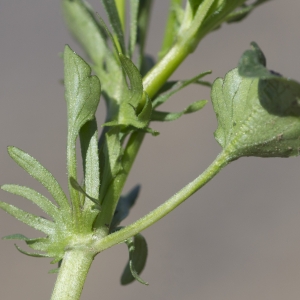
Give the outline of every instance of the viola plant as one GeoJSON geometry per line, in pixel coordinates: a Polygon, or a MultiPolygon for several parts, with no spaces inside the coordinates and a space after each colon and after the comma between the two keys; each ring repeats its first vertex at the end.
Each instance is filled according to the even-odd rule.
{"type": "Polygon", "coordinates": [[[225,22],[231,23],[242,21],[254,8],[269,0],[258,0],[250,4],[243,0],[188,0],[183,9],[182,0],[172,0],[166,24],[165,35],[158,62],[144,52],[152,2],[135,0],[129,2],[130,19],[127,25],[125,0],[103,0],[102,4],[108,16],[109,28],[104,22],[84,0],[62,0],[61,4],[66,24],[89,58],[88,64],[67,45],[63,53],[65,97],[67,106],[68,132],[67,143],[67,168],[69,197],[62,189],[54,177],[37,160],[16,147],[7,148],[11,158],[49,191],[53,199],[49,199],[28,187],[7,184],[2,186],[3,190],[24,197],[37,205],[48,215],[47,219],[31,214],[5,202],[0,202],[0,207],[20,221],[45,234],[40,238],[28,238],[20,234],[11,235],[4,238],[24,241],[34,252],[28,252],[17,246],[18,251],[31,256],[53,258],[52,263],[58,263],[58,267],[49,272],[58,272],[57,281],[51,299],[79,299],[88,271],[96,255],[120,242],[128,245],[129,260],[121,277],[121,284],[126,285],[136,280],[147,285],[140,275],[146,263],[147,253],[147,243],[141,232],[162,218],[191,196],[217,174],[220,170],[231,162],[243,156],[276,157],[298,156],[300,149],[300,84],[266,68],[266,57],[255,42],[242,56],[237,68],[228,72],[224,78],[217,78],[212,85],[203,79],[211,71],[203,71],[192,79],[177,81],[168,81],[170,76],[189,54],[193,52],[204,36],[217,29],[225,22]],[[223,150],[211,165],[198,177],[157,208],[132,224],[124,227],[120,226],[138,197],[140,186],[136,186],[126,195],[122,195],[122,191],[145,134],[159,135],[151,126],[151,121],[173,121],[186,114],[197,112],[205,106],[206,100],[195,101],[180,112],[167,112],[159,110],[159,106],[166,102],[173,94],[191,84],[199,84],[211,87],[211,98],[218,122],[215,138],[223,150]],[[95,115],[101,95],[106,104],[107,114],[99,135],[95,115]],[[83,181],[79,183],[77,171],[76,143],[79,138],[83,165],[83,181]],[[129,42],[125,42],[125,28],[129,30],[129,42]]]}

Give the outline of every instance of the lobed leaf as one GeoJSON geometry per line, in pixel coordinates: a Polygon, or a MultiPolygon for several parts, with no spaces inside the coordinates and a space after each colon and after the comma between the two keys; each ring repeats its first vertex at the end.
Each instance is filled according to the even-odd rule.
{"type": "Polygon", "coordinates": [[[65,74],[64,78],[65,86],[65,96],[67,104],[68,114],[68,125],[71,136],[75,139],[79,133],[80,128],[88,121],[94,120],[96,110],[100,100],[101,89],[99,79],[95,76],[91,76],[91,69],[87,63],[67,46],[66,45],[64,53],[65,74]]]}
{"type": "Polygon", "coordinates": [[[148,285],[148,283],[141,279],[139,275],[145,267],[146,262],[148,253],[147,244],[145,238],[140,234],[138,234],[133,237],[125,241],[128,247],[129,253],[129,261],[126,266],[121,277],[121,284],[126,285],[136,280],[143,284],[148,285]]]}
{"type": "Polygon", "coordinates": [[[46,169],[36,160],[28,154],[19,149],[15,147],[8,147],[8,152],[12,159],[21,167],[26,171],[34,178],[40,182],[50,193],[56,202],[62,210],[69,211],[69,204],[65,194],[60,186],[56,180],[50,172],[46,169]]]}
{"type": "Polygon", "coordinates": [[[224,150],[230,152],[232,160],[242,156],[281,157],[286,157],[299,155],[300,145],[300,107],[299,103],[300,95],[300,84],[294,81],[280,77],[264,80],[257,78],[248,78],[242,77],[238,74],[238,70],[235,69],[226,74],[224,79],[219,78],[214,82],[212,90],[212,98],[213,106],[217,116],[218,122],[218,128],[215,133],[215,137],[224,150]]]}

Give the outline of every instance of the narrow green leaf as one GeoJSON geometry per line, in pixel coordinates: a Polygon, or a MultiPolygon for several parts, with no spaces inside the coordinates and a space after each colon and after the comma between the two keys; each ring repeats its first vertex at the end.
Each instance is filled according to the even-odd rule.
{"type": "Polygon", "coordinates": [[[126,18],[126,8],[125,1],[127,0],[115,0],[115,2],[118,13],[120,20],[121,25],[123,33],[125,32],[126,18]]]}
{"type": "Polygon", "coordinates": [[[102,65],[104,60],[110,55],[106,43],[106,38],[97,21],[91,8],[88,6],[86,1],[77,1],[63,0],[61,5],[65,21],[70,31],[75,38],[83,48],[91,59],[93,60],[94,64],[102,65]]]}
{"type": "Polygon", "coordinates": [[[147,244],[145,238],[141,234],[137,234],[137,235],[125,241],[128,247],[129,253],[129,261],[124,270],[121,279],[121,284],[124,285],[128,284],[136,280],[143,284],[148,285],[148,283],[141,279],[139,275],[145,267],[146,262],[148,253],[147,244]]]}
{"type": "Polygon", "coordinates": [[[172,121],[177,119],[181,117],[182,115],[192,113],[197,111],[201,109],[206,105],[207,101],[205,100],[200,100],[198,101],[197,101],[188,106],[187,108],[180,112],[176,113],[171,113],[159,111],[153,111],[151,117],[152,121],[172,121]]]}
{"type": "Polygon", "coordinates": [[[104,199],[108,188],[117,175],[121,172],[123,168],[121,163],[122,153],[122,149],[119,136],[119,130],[117,127],[109,130],[105,135],[105,142],[103,148],[101,151],[101,157],[100,161],[101,165],[101,182],[99,198],[101,205],[104,199]]]}
{"type": "Polygon", "coordinates": [[[245,19],[252,11],[254,9],[258,6],[271,0],[258,0],[253,3],[248,5],[246,4],[240,5],[242,6],[238,8],[234,11],[228,15],[226,19],[227,23],[230,23],[239,22],[245,19]]]}
{"type": "Polygon", "coordinates": [[[138,22],[138,16],[140,1],[138,0],[130,0],[130,38],[129,49],[128,54],[131,59],[134,52],[137,40],[138,22]]]}
{"type": "Polygon", "coordinates": [[[99,204],[99,200],[94,198],[87,194],[84,190],[75,179],[71,177],[70,180],[69,178],[71,184],[73,188],[81,193],[87,198],[95,204],[97,209],[99,210],[101,209],[99,204]]]}
{"type": "Polygon", "coordinates": [[[167,82],[165,86],[163,88],[159,93],[157,97],[153,100],[152,104],[153,108],[155,108],[164,103],[168,100],[171,96],[190,84],[197,83],[201,82],[200,79],[207,75],[211,74],[213,72],[209,71],[206,71],[188,80],[183,81],[179,81],[167,82]]]}
{"type": "Polygon", "coordinates": [[[84,206],[85,224],[87,228],[91,228],[93,222],[100,209],[99,195],[100,179],[99,153],[98,146],[98,137],[97,124],[95,119],[88,122],[81,128],[80,133],[80,139],[81,149],[83,164],[85,184],[85,189],[86,197],[84,202],[84,206]]]}
{"type": "Polygon", "coordinates": [[[56,269],[52,269],[48,271],[48,274],[55,274],[59,273],[60,268],[54,268],[56,269]]]}
{"type": "Polygon", "coordinates": [[[113,231],[128,215],[131,208],[135,203],[138,197],[140,189],[140,185],[136,185],[126,196],[121,196],[118,202],[112,221],[110,226],[110,230],[113,231]]]}
{"type": "Polygon", "coordinates": [[[9,192],[13,194],[21,196],[31,201],[37,205],[46,213],[55,220],[56,220],[60,213],[58,208],[48,199],[36,191],[30,188],[22,186],[10,184],[6,184],[1,187],[2,190],[9,192]]]}
{"type": "Polygon", "coordinates": [[[0,201],[0,208],[1,208],[8,213],[20,221],[32,227],[37,230],[41,231],[49,235],[53,233],[55,229],[55,227],[54,223],[48,220],[41,217],[39,217],[24,211],[14,206],[4,202],[0,201]]]}
{"type": "Polygon", "coordinates": [[[149,23],[151,11],[153,0],[144,0],[139,2],[139,6],[137,32],[137,42],[139,46],[139,54],[137,66],[143,76],[149,71],[149,57],[146,56],[144,52],[145,48],[145,46],[148,34],[149,23]]]}
{"type": "Polygon", "coordinates": [[[15,246],[19,252],[28,256],[35,257],[44,257],[48,258],[49,256],[45,254],[35,253],[31,253],[21,249],[20,247],[15,244],[15,246]]]}
{"type": "Polygon", "coordinates": [[[9,235],[2,238],[4,240],[23,240],[25,241],[29,239],[25,236],[21,234],[11,234],[13,235],[9,235]]]}
{"type": "Polygon", "coordinates": [[[132,106],[136,108],[140,101],[143,95],[143,83],[141,75],[137,68],[135,66],[130,59],[129,59],[125,56],[121,54],[119,55],[122,65],[122,66],[128,77],[130,82],[130,88],[131,96],[129,101],[128,101],[132,106]]]}
{"type": "Polygon", "coordinates": [[[12,159],[21,167],[26,171],[34,178],[40,182],[50,193],[60,208],[66,211],[70,209],[68,201],[62,189],[56,180],[51,173],[47,170],[36,160],[28,154],[19,149],[15,147],[8,147],[8,152],[12,159]]]}
{"type": "Polygon", "coordinates": [[[120,47],[120,51],[118,52],[126,53],[125,51],[124,32],[123,32],[121,23],[116,5],[114,0],[102,0],[102,2],[107,14],[114,33],[116,35],[117,41],[120,47]]]}

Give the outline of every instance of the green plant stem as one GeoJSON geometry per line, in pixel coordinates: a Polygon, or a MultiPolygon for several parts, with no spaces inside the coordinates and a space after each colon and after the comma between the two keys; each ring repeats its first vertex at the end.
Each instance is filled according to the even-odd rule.
{"type": "Polygon", "coordinates": [[[139,233],[155,223],[172,211],[202,187],[208,182],[224,167],[231,161],[231,157],[229,153],[222,151],[210,166],[199,176],[194,180],[188,184],[168,200],[158,207],[140,219],[128,226],[127,226],[120,230],[105,237],[101,240],[97,241],[94,245],[95,249],[99,252],[111,247],[116,244],[123,242],[127,239],[139,233]]]}
{"type": "Polygon", "coordinates": [[[151,99],[159,90],[178,67],[185,59],[190,53],[188,45],[180,42],[178,42],[173,46],[163,58],[163,59],[158,62],[146,75],[143,80],[144,89],[148,94],[151,99]]]}
{"type": "Polygon", "coordinates": [[[69,251],[66,251],[61,265],[56,283],[52,295],[51,300],[76,300],[80,299],[80,297],[86,277],[94,257],[92,253],[86,251],[80,250],[73,250],[69,251]]]}

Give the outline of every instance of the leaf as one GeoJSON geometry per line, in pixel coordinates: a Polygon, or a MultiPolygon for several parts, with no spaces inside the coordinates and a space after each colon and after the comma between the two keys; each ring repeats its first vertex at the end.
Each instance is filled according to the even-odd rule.
{"type": "Polygon", "coordinates": [[[249,5],[245,4],[242,5],[234,11],[228,15],[226,19],[227,23],[239,22],[243,20],[245,18],[251,13],[253,9],[257,7],[257,6],[269,1],[271,0],[258,0],[253,3],[249,5]]]}
{"type": "Polygon", "coordinates": [[[93,198],[87,194],[84,190],[79,184],[79,183],[72,177],[69,179],[71,184],[73,188],[81,193],[95,204],[98,210],[100,210],[100,207],[98,199],[93,198]]]}
{"type": "Polygon", "coordinates": [[[65,74],[64,80],[65,82],[65,95],[68,111],[68,129],[72,139],[76,139],[80,129],[86,122],[94,119],[96,110],[98,106],[100,98],[101,90],[99,79],[95,76],[91,76],[91,69],[87,63],[67,46],[66,45],[64,54],[65,74]]]}
{"type": "Polygon", "coordinates": [[[21,234],[11,234],[13,235],[9,235],[2,238],[4,240],[23,240],[25,241],[29,239],[25,236],[21,234]]]}
{"type": "Polygon", "coordinates": [[[139,46],[139,54],[137,66],[143,76],[149,71],[149,61],[149,56],[145,55],[144,50],[145,50],[145,46],[148,34],[149,23],[151,11],[153,0],[146,0],[142,1],[139,1],[139,7],[137,24],[137,43],[139,46]]]}
{"type": "Polygon", "coordinates": [[[123,169],[121,162],[122,153],[122,149],[119,137],[119,128],[117,127],[109,130],[105,135],[105,142],[100,152],[101,158],[100,157],[101,182],[99,200],[102,205],[104,199],[108,188],[113,181],[116,177],[123,169]]]}
{"type": "Polygon", "coordinates": [[[130,58],[132,59],[132,56],[134,52],[137,40],[138,22],[138,16],[140,1],[134,0],[130,0],[130,40],[128,53],[130,58]]]}
{"type": "Polygon", "coordinates": [[[159,95],[155,98],[154,99],[152,104],[153,108],[155,108],[164,103],[174,94],[191,84],[196,83],[201,83],[200,79],[207,75],[211,74],[213,72],[211,71],[206,71],[188,80],[167,82],[160,92],[159,91],[159,95]]]}
{"type": "Polygon", "coordinates": [[[300,111],[299,107],[300,91],[300,86],[297,82],[279,77],[278,76],[274,79],[264,80],[257,78],[248,78],[242,77],[238,74],[238,70],[235,69],[226,74],[224,79],[219,78],[214,82],[212,90],[212,95],[213,106],[217,116],[218,122],[218,128],[215,133],[215,137],[224,150],[230,153],[232,160],[242,156],[281,157],[286,157],[299,155],[300,143],[300,111]]]}
{"type": "Polygon", "coordinates": [[[48,274],[55,274],[59,273],[60,268],[54,268],[56,269],[52,269],[48,271],[48,274]]]}
{"type": "Polygon", "coordinates": [[[6,184],[1,187],[2,190],[9,192],[13,194],[21,196],[31,201],[37,205],[46,213],[55,220],[59,217],[59,211],[57,207],[49,200],[45,197],[36,191],[27,187],[16,185],[10,184],[6,184]]]}
{"type": "Polygon", "coordinates": [[[201,109],[206,105],[207,101],[205,100],[200,100],[198,101],[197,101],[188,106],[187,108],[180,112],[176,113],[171,113],[159,111],[153,111],[151,117],[152,121],[172,121],[177,119],[181,117],[182,115],[192,113],[197,111],[201,109]]]}
{"type": "Polygon", "coordinates": [[[51,173],[47,170],[36,160],[28,154],[19,149],[15,147],[8,147],[8,152],[12,159],[21,167],[26,171],[34,178],[40,182],[50,193],[56,202],[62,210],[69,211],[69,204],[65,194],[56,180],[51,173]]]}
{"type": "Polygon", "coordinates": [[[151,118],[152,109],[152,105],[151,101],[148,96],[143,90],[143,85],[142,78],[138,70],[132,62],[131,60],[121,54],[120,55],[120,60],[122,64],[124,70],[128,77],[130,84],[128,88],[129,93],[129,97],[125,97],[120,105],[119,111],[117,115],[117,118],[109,122],[104,123],[103,126],[132,126],[138,129],[145,129],[147,126],[151,118]]]}
{"type": "Polygon", "coordinates": [[[136,280],[143,284],[148,285],[148,283],[141,279],[138,275],[141,273],[145,266],[148,253],[147,244],[145,238],[140,234],[138,234],[133,237],[125,241],[128,247],[129,253],[129,261],[126,266],[121,277],[121,284],[126,285],[136,280]]]}
{"type": "Polygon", "coordinates": [[[121,196],[118,202],[112,221],[110,227],[111,231],[113,231],[128,215],[131,208],[135,203],[140,191],[140,185],[136,185],[126,196],[121,196]]]}
{"type": "Polygon", "coordinates": [[[83,162],[83,166],[85,182],[85,187],[87,194],[94,198],[98,199],[99,195],[99,187],[100,183],[99,172],[100,172],[99,167],[98,139],[98,135],[96,119],[92,119],[94,120],[88,122],[81,128],[80,133],[80,138],[81,150],[83,162]]]}
{"type": "Polygon", "coordinates": [[[169,10],[167,22],[165,27],[165,31],[163,41],[162,47],[159,53],[159,58],[161,59],[169,50],[175,41],[184,15],[184,11],[182,8],[182,0],[172,0],[169,6],[169,10]],[[179,18],[179,15],[183,15],[181,16],[179,18]]]}
{"type": "Polygon", "coordinates": [[[41,231],[49,235],[53,233],[55,229],[55,227],[54,223],[48,220],[41,217],[39,217],[27,212],[7,203],[0,201],[0,208],[1,208],[8,213],[20,221],[32,227],[37,230],[41,231]]]}
{"type": "Polygon", "coordinates": [[[28,256],[35,257],[44,257],[48,258],[49,256],[45,254],[35,253],[28,252],[24,250],[23,250],[18,246],[15,244],[15,246],[19,252],[28,256]]]}
{"type": "Polygon", "coordinates": [[[125,48],[124,35],[121,24],[117,8],[114,0],[102,0],[102,2],[107,14],[114,33],[116,35],[118,43],[120,47],[120,51],[118,52],[121,52],[125,54],[125,48]]]}
{"type": "Polygon", "coordinates": [[[110,54],[107,47],[106,42],[106,38],[97,21],[92,10],[89,6],[86,1],[78,1],[62,0],[62,10],[64,17],[66,23],[70,31],[74,37],[80,44],[95,64],[102,65],[104,60],[110,54]]]}

